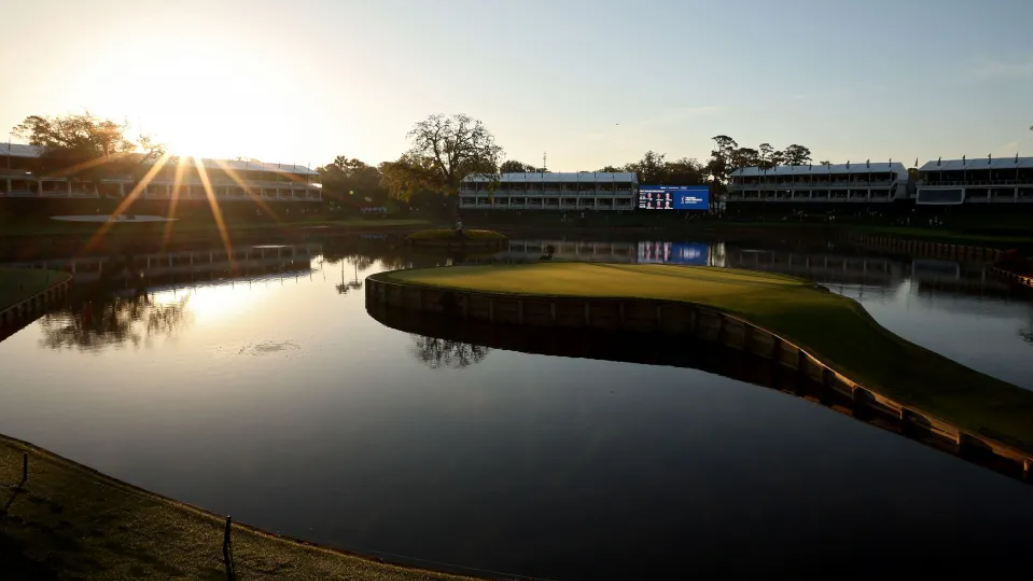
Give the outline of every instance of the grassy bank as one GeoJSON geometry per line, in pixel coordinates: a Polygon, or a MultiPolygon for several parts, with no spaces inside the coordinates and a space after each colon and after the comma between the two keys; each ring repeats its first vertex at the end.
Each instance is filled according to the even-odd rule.
{"type": "Polygon", "coordinates": [[[1028,450],[1033,450],[1033,393],[975,371],[900,338],[877,324],[857,302],[815,287],[812,283],[781,275],[729,269],[656,265],[618,265],[553,263],[514,266],[478,266],[396,271],[387,275],[392,280],[443,287],[505,293],[599,297],[642,298],[688,302],[708,306],[734,314],[798,344],[847,377],[896,400],[936,415],[965,429],[1005,440],[1028,450]]]}
{"type": "MultiPolygon", "coordinates": [[[[134,579],[178,579],[223,581],[228,579],[222,555],[223,519],[214,515],[131,486],[24,443],[0,436],[0,577],[6,581],[68,579],[115,580],[134,579]],[[23,451],[29,453],[29,480],[20,487],[23,451]]],[[[245,527],[234,526],[233,551],[237,579],[287,579],[456,580],[460,577],[420,570],[398,567],[291,541],[245,527]]]]}
{"type": "Polygon", "coordinates": [[[58,274],[52,271],[23,269],[0,269],[0,312],[19,302],[47,289],[58,274]]]}

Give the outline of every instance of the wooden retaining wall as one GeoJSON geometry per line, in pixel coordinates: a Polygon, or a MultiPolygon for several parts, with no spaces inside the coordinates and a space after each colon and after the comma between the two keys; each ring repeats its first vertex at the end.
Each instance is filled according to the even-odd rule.
{"type": "Polygon", "coordinates": [[[45,289],[5,309],[0,312],[0,331],[15,326],[20,323],[31,320],[50,305],[68,295],[73,277],[67,273],[55,273],[54,282],[45,289]]]}
{"type": "Polygon", "coordinates": [[[711,308],[687,303],[645,299],[620,299],[525,295],[456,290],[391,281],[382,273],[367,278],[365,284],[366,304],[444,314],[461,319],[544,327],[591,328],[682,334],[715,342],[768,359],[808,377],[825,388],[849,399],[855,408],[880,413],[898,421],[905,431],[916,431],[955,447],[959,455],[979,454],[1012,463],[1026,481],[1033,480],[1033,453],[981,434],[971,433],[919,409],[905,405],[851,380],[790,341],[742,319],[711,308]]]}

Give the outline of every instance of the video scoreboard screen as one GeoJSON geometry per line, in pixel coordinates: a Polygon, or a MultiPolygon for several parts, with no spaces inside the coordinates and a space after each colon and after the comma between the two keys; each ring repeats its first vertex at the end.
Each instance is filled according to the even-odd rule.
{"type": "Polygon", "coordinates": [[[683,210],[706,211],[710,210],[710,197],[709,186],[703,185],[695,186],[639,186],[638,208],[646,210],[683,210]]]}

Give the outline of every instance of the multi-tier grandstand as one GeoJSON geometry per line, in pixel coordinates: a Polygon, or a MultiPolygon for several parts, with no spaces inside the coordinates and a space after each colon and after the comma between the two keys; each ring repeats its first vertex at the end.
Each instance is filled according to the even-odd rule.
{"type": "Polygon", "coordinates": [[[110,175],[91,181],[75,177],[73,172],[46,173],[39,170],[40,148],[19,144],[0,144],[0,198],[123,199],[139,186],[141,199],[160,200],[208,200],[208,189],[214,198],[221,201],[318,202],[322,200],[317,172],[304,166],[266,163],[249,161],[190,158],[163,158],[157,170],[155,161],[141,161],[140,175],[110,175]],[[141,180],[142,174],[151,174],[149,180],[141,180]]]}

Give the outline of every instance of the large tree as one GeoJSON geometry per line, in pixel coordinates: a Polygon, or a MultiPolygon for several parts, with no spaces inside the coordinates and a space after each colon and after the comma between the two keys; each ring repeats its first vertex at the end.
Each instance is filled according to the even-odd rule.
{"type": "Polygon", "coordinates": [[[134,140],[128,134],[129,124],[99,118],[87,113],[54,117],[30,116],[12,130],[13,134],[42,149],[36,170],[45,174],[75,177],[96,183],[106,176],[133,174],[143,165],[154,161],[164,153],[164,148],[147,136],[140,136],[134,140]]]}
{"type": "Polygon", "coordinates": [[[412,145],[408,152],[386,168],[393,175],[385,177],[385,182],[394,197],[406,199],[420,187],[448,195],[457,193],[461,180],[471,173],[497,174],[504,150],[495,143],[495,139],[482,122],[461,114],[449,117],[440,115],[433,115],[415,125],[408,135],[412,145]]]}

